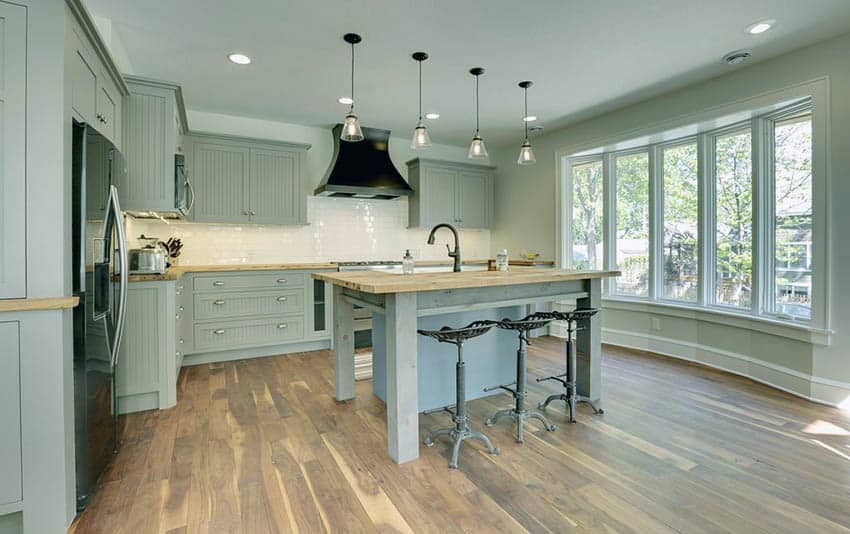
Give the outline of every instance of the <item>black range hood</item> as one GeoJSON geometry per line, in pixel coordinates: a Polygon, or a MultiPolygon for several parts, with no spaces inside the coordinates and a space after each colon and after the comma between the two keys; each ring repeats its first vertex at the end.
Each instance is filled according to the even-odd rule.
{"type": "Polygon", "coordinates": [[[342,124],[338,124],[333,128],[334,144],[334,153],[331,164],[322,182],[315,190],[315,195],[338,197],[381,199],[392,199],[412,195],[414,191],[397,170],[391,161],[388,150],[390,130],[362,127],[364,139],[358,142],[343,142],[340,138],[342,124]]]}

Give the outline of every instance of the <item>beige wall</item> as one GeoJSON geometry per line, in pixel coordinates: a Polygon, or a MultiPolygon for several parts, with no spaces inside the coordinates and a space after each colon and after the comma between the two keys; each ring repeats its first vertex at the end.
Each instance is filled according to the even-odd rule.
{"type": "Polygon", "coordinates": [[[605,315],[608,339],[700,360],[766,381],[804,395],[837,404],[850,397],[850,310],[842,304],[850,301],[850,243],[839,229],[850,228],[850,211],[843,207],[850,199],[850,35],[845,35],[770,60],[735,70],[726,75],[542,135],[533,141],[538,164],[522,168],[515,163],[517,146],[500,147],[494,151],[493,163],[498,166],[496,188],[496,224],[491,234],[492,251],[505,247],[512,251],[538,251],[545,257],[556,257],[556,151],[568,147],[586,146],[588,142],[627,138],[630,131],[644,130],[648,125],[664,125],[693,114],[694,110],[706,110],[826,76],[830,91],[829,129],[831,141],[828,178],[831,207],[828,216],[831,284],[828,289],[832,303],[831,324],[834,333],[830,346],[798,342],[781,337],[689,319],[678,320],[668,315],[658,315],[661,329],[651,330],[649,324],[652,313],[619,310],[605,315]],[[707,355],[715,348],[725,356],[714,360],[707,355]],[[613,329],[623,335],[614,336],[613,329]]]}

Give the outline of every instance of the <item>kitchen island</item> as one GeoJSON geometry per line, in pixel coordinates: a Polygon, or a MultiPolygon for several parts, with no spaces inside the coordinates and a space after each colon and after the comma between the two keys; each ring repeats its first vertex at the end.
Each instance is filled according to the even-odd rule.
{"type": "MultiPolygon", "coordinates": [[[[377,322],[383,333],[383,342],[375,342],[376,358],[384,368],[374,379],[386,382],[374,386],[375,391],[383,394],[387,409],[388,453],[394,461],[401,463],[416,459],[419,454],[419,438],[420,388],[451,388],[453,378],[448,384],[419,382],[420,362],[447,360],[446,372],[452,372],[454,351],[452,346],[420,343],[417,328],[431,328],[436,325],[463,326],[474,318],[499,318],[500,313],[522,310],[524,306],[575,298],[579,308],[601,308],[601,279],[620,274],[615,271],[580,271],[555,269],[515,268],[508,271],[431,272],[407,275],[368,271],[314,273],[313,277],[333,284],[334,308],[335,397],[339,402],[355,398],[354,368],[353,305],[363,306],[382,316],[377,322]]],[[[598,315],[586,321],[578,336],[578,393],[594,401],[600,401],[601,353],[601,323],[598,315]]],[[[488,347],[491,369],[488,377],[469,377],[470,383],[501,378],[502,368],[516,351],[516,340],[497,335],[497,352],[488,347]]],[[[422,398],[434,403],[447,398],[442,394],[428,391],[422,398]]],[[[479,365],[487,365],[479,354],[474,356],[479,365]]],[[[469,344],[470,350],[474,350],[476,340],[469,344]]]]}

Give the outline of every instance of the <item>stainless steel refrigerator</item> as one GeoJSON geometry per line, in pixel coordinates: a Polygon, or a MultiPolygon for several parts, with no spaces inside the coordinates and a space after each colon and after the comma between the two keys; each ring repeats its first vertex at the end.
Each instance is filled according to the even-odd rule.
{"type": "Polygon", "coordinates": [[[114,144],[90,126],[73,121],[72,196],[72,235],[73,243],[72,266],[73,293],[80,301],[73,314],[74,344],[74,387],[77,508],[83,509],[96,488],[100,476],[117,450],[117,407],[115,391],[115,374],[125,317],[127,288],[127,250],[122,214],[115,184],[120,173],[126,173],[125,160],[114,144]]]}

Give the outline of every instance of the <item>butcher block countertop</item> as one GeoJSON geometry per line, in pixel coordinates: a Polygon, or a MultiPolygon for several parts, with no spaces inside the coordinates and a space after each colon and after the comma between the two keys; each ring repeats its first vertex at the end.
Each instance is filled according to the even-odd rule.
{"type": "Polygon", "coordinates": [[[481,271],[422,273],[405,275],[371,271],[313,273],[313,277],[333,284],[366,293],[380,294],[500,286],[544,283],[620,276],[620,271],[570,270],[547,268],[517,267],[507,271],[481,271]]]}
{"type": "Polygon", "coordinates": [[[56,310],[76,307],[79,302],[79,297],[67,297],[40,298],[20,299],[0,299],[0,312],[21,311],[56,310]]]}
{"type": "Polygon", "coordinates": [[[153,281],[168,281],[178,279],[182,274],[198,272],[220,272],[243,271],[286,270],[300,270],[333,269],[338,268],[335,264],[328,262],[313,262],[311,263],[258,264],[223,264],[201,265],[179,265],[171,267],[163,274],[131,274],[128,278],[130,282],[153,281]]]}

